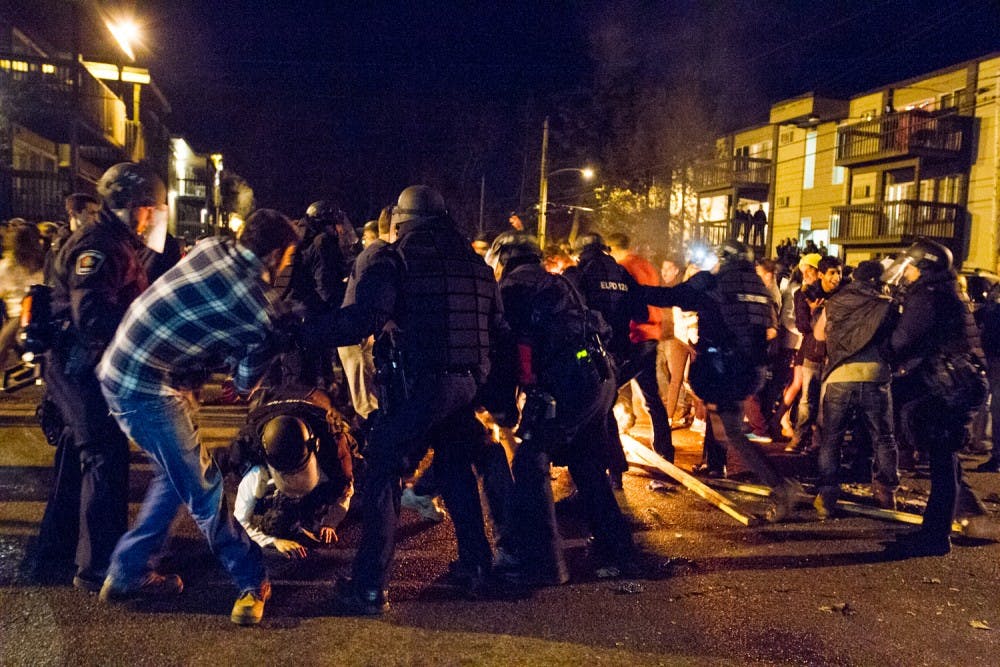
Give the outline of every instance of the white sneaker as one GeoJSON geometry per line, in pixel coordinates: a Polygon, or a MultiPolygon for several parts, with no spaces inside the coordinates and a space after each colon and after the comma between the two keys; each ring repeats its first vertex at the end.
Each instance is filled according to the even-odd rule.
{"type": "Polygon", "coordinates": [[[701,434],[705,434],[706,430],[706,424],[705,420],[695,418],[692,423],[690,427],[690,431],[701,434]]]}
{"type": "Polygon", "coordinates": [[[413,490],[413,488],[408,486],[403,491],[401,497],[401,506],[408,509],[415,511],[423,518],[436,523],[442,522],[447,516],[446,510],[438,504],[436,497],[417,495],[413,490]]]}

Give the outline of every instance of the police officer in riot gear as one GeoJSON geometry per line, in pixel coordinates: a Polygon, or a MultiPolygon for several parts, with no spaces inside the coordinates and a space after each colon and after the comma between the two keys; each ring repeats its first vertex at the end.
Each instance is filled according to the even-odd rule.
{"type": "Polygon", "coordinates": [[[882,276],[890,283],[903,285],[900,319],[890,338],[890,351],[897,373],[892,389],[900,420],[900,427],[911,443],[929,452],[931,489],[920,530],[902,536],[888,546],[890,553],[900,557],[939,555],[949,553],[951,527],[957,511],[981,513],[981,505],[964,482],[956,452],[963,446],[966,428],[979,405],[961,404],[961,397],[950,391],[941,391],[937,370],[945,362],[955,365],[962,361],[976,368],[984,368],[984,357],[977,329],[966,297],[958,287],[950,249],[935,241],[920,237],[882,276]]]}
{"type": "MultiPolygon", "coordinates": [[[[285,296],[302,304],[309,315],[317,315],[340,307],[344,297],[348,272],[348,262],[342,248],[339,230],[351,227],[346,214],[331,200],[319,200],[309,206],[303,219],[304,233],[292,259],[292,274],[285,296]]],[[[332,382],[333,349],[323,342],[311,338],[300,341],[302,348],[293,358],[286,358],[287,374],[296,376],[297,381],[305,385],[327,389],[332,382]]]]}
{"type": "Polygon", "coordinates": [[[427,186],[417,185],[404,189],[391,216],[390,245],[378,252],[358,282],[356,302],[327,317],[308,322],[306,327],[335,345],[353,344],[372,334],[376,334],[375,365],[386,369],[375,381],[380,385],[379,410],[374,417],[365,452],[369,474],[363,518],[363,533],[353,568],[353,578],[338,584],[338,600],[346,613],[376,615],[388,610],[387,577],[394,550],[401,489],[401,476],[412,472],[430,446],[434,448],[436,475],[455,526],[459,556],[458,569],[468,575],[464,582],[470,594],[477,592],[492,564],[492,550],[486,537],[478,490],[472,468],[472,451],[483,431],[473,412],[478,389],[489,373],[491,349],[507,332],[497,286],[490,270],[449,218],[441,195],[427,186]]]}
{"type": "MultiPolygon", "coordinates": [[[[689,375],[692,389],[706,404],[709,415],[705,446],[708,455],[723,455],[725,451],[719,444],[733,447],[744,461],[763,482],[772,488],[772,504],[765,517],[773,522],[783,520],[795,506],[801,487],[793,480],[782,477],[759,449],[744,436],[742,401],[759,389],[764,380],[767,361],[767,329],[777,326],[768,291],[755,271],[752,250],[742,242],[731,240],[721,246],[717,275],[704,270],[676,287],[641,287],[642,294],[649,304],[662,307],[675,306],[697,313],[699,337],[689,375]]],[[[724,463],[710,460],[708,465],[721,467],[724,463]]]]}
{"type": "Polygon", "coordinates": [[[568,580],[554,510],[549,471],[550,461],[569,467],[594,538],[592,550],[595,569],[607,577],[634,570],[634,544],[604,471],[602,444],[607,440],[607,414],[613,402],[616,388],[615,379],[600,338],[610,332],[600,315],[586,307],[580,294],[566,277],[545,272],[536,239],[522,232],[511,231],[500,234],[485,257],[498,277],[505,310],[518,350],[515,383],[526,396],[519,427],[520,442],[513,457],[514,489],[511,495],[512,538],[514,559],[501,574],[527,585],[556,585],[568,580]]]}
{"type": "MultiPolygon", "coordinates": [[[[638,283],[609,253],[609,247],[599,233],[588,233],[578,237],[574,243],[574,250],[578,258],[577,265],[567,269],[564,273],[584,297],[588,307],[600,313],[611,329],[611,334],[605,345],[618,370],[625,363],[630,351],[629,327],[631,321],[642,322],[648,320],[648,310],[645,303],[638,298],[638,283]]],[[[610,407],[607,416],[609,437],[604,461],[615,489],[622,489],[621,476],[628,468],[613,412],[610,407]]],[[[616,384],[620,384],[620,375],[616,380],[616,384]]]]}
{"type": "Polygon", "coordinates": [[[134,163],[119,163],[108,169],[97,184],[103,203],[97,221],[76,231],[63,245],[53,265],[52,316],[59,330],[49,354],[45,375],[49,393],[67,427],[58,444],[55,464],[56,476],[37,540],[39,564],[44,571],[46,562],[61,562],[75,552],[76,573],[74,587],[96,592],[102,584],[112,550],[127,526],[128,442],[110,414],[94,370],[129,305],[147,286],[147,276],[138,254],[144,243],[159,253],[166,233],[166,189],[161,179],[147,166],[134,163]]]}

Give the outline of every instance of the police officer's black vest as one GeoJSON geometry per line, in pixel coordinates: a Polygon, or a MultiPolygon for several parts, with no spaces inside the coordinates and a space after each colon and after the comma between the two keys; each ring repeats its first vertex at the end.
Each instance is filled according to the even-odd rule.
{"type": "Polygon", "coordinates": [[[717,288],[716,295],[721,307],[721,315],[727,329],[734,337],[740,354],[745,355],[752,365],[766,365],[766,330],[772,323],[771,297],[759,276],[757,275],[751,262],[744,260],[732,260],[721,266],[717,278],[717,288]]]}
{"type": "Polygon", "coordinates": [[[489,373],[490,318],[496,307],[497,286],[491,270],[472,249],[468,241],[455,230],[452,222],[443,219],[406,222],[402,235],[391,247],[402,262],[399,309],[396,320],[401,329],[406,362],[415,372],[471,372],[481,383],[489,373]]]}
{"type": "Polygon", "coordinates": [[[609,255],[597,249],[585,249],[581,255],[577,270],[566,274],[574,278],[579,290],[583,295],[589,308],[599,312],[613,331],[611,338],[606,344],[607,349],[621,358],[627,353],[629,344],[629,325],[632,315],[632,300],[635,296],[630,294],[630,281],[626,270],[609,255]]]}

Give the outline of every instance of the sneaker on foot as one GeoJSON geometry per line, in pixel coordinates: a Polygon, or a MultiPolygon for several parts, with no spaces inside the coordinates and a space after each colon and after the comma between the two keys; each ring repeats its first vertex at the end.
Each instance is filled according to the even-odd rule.
{"type": "Polygon", "coordinates": [[[401,502],[401,506],[408,509],[415,511],[423,518],[436,523],[440,523],[447,517],[447,513],[437,502],[433,496],[429,496],[418,495],[414,492],[412,487],[407,487],[402,491],[401,502]]]}
{"type": "Polygon", "coordinates": [[[813,502],[813,507],[815,508],[819,520],[824,521],[835,515],[835,502],[831,502],[823,497],[822,495],[817,495],[813,502]]]}
{"type": "Polygon", "coordinates": [[[163,575],[151,570],[136,583],[131,585],[116,582],[110,577],[106,578],[100,590],[99,599],[104,602],[124,600],[138,597],[151,598],[162,598],[178,596],[183,590],[183,583],[180,577],[175,574],[163,575]]]}
{"type": "Polygon", "coordinates": [[[751,442],[757,444],[769,444],[773,442],[773,440],[770,436],[758,434],[751,431],[747,433],[745,437],[751,442]]]}
{"type": "Polygon", "coordinates": [[[234,604],[231,614],[231,621],[238,625],[245,626],[258,625],[262,619],[265,604],[271,596],[271,583],[266,579],[259,587],[246,590],[242,592],[234,604]]]}
{"type": "Polygon", "coordinates": [[[691,432],[702,434],[705,434],[706,428],[706,424],[705,420],[695,418],[692,422],[689,428],[691,432]]]}

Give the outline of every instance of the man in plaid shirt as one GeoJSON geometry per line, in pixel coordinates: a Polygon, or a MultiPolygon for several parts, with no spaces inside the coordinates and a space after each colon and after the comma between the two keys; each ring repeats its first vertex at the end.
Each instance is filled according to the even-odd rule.
{"type": "Polygon", "coordinates": [[[201,241],[189,255],[133,302],[97,370],[103,393],[113,414],[124,432],[152,457],[155,473],[135,526],[117,542],[100,596],[103,601],[139,596],[178,595],[184,587],[178,575],[162,575],[150,569],[149,560],[163,545],[179,505],[183,502],[240,591],[230,619],[241,626],[259,623],[270,589],[259,547],[251,541],[226,507],[221,473],[200,444],[193,419],[196,403],[190,390],[199,386],[215,366],[228,364],[238,391],[249,394],[263,375],[274,353],[277,313],[265,295],[267,285],[286,249],[298,240],[293,227],[281,213],[264,209],[252,214],[237,242],[218,238],[201,241]]]}

